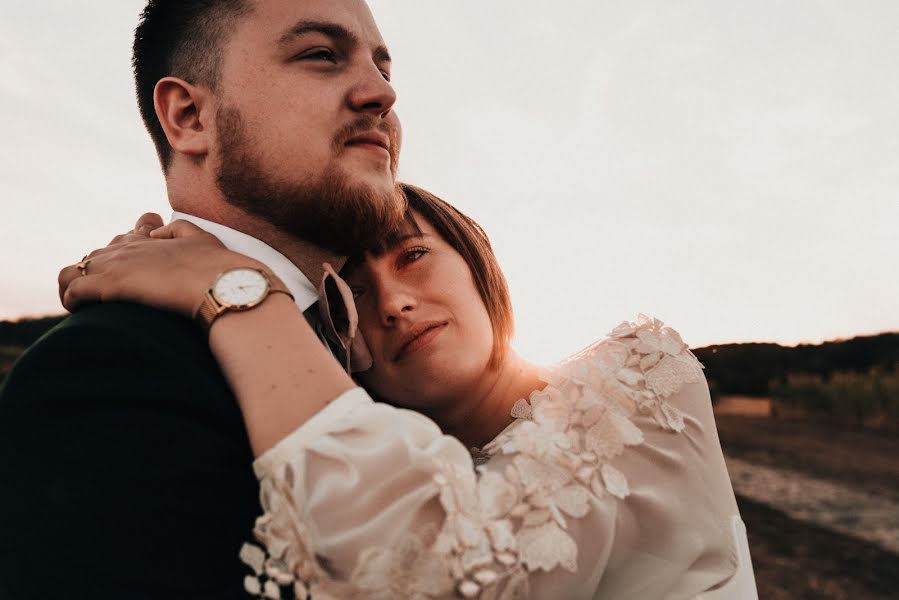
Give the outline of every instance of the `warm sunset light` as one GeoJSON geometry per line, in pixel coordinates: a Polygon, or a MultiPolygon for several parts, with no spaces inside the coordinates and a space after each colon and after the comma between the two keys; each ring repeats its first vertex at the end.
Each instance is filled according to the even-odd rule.
{"type": "Polygon", "coordinates": [[[899,546],[899,0],[89,0],[0,4],[0,598],[26,599],[54,589],[75,600],[194,598],[578,599],[873,600],[896,597],[899,546]],[[511,306],[491,248],[510,284],[511,306]]]}
{"type": "MultiPolygon", "coordinates": [[[[899,180],[899,77],[897,73],[899,5],[894,2],[645,2],[631,3],[459,2],[376,0],[370,4],[395,59],[394,81],[405,131],[401,178],[436,192],[476,218],[491,235],[511,285],[517,314],[517,347],[539,362],[558,359],[642,311],[678,327],[691,345],[766,339],[788,344],[899,329],[899,284],[894,267],[899,180]]],[[[0,318],[60,312],[55,283],[57,270],[127,228],[145,210],[168,213],[162,178],[134,102],[129,64],[131,36],[142,0],[105,2],[6,5],[0,11],[0,130],[3,278],[0,318]]]]}

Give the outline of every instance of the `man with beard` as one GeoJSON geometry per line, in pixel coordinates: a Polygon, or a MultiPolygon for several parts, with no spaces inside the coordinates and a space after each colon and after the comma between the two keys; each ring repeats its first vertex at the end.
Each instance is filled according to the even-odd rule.
{"type": "MultiPolygon", "coordinates": [[[[259,513],[257,484],[251,468],[252,455],[236,400],[209,351],[205,334],[196,324],[175,315],[132,304],[98,304],[78,312],[31,348],[8,377],[0,402],[0,598],[227,599],[245,597],[239,551],[259,513]]],[[[267,281],[258,271],[227,272],[211,286],[223,293],[209,295],[200,314],[206,325],[240,305],[263,302],[268,293],[289,292],[303,312],[311,314],[324,261],[339,269],[343,256],[365,247],[402,220],[404,207],[395,190],[400,125],[392,109],[396,97],[389,83],[390,58],[373,19],[363,0],[149,0],[134,39],[134,67],[139,108],[158,151],[175,217],[188,219],[219,238],[225,245],[266,265],[277,277],[267,281]]],[[[89,271],[89,259],[78,266],[89,271]]]]}

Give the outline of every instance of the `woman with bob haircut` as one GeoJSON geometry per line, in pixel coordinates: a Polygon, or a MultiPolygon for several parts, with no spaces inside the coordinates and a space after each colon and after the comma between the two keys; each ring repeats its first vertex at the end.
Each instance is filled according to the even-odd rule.
{"type": "MultiPolygon", "coordinates": [[[[339,275],[326,263],[320,289],[320,321],[313,328],[287,294],[271,293],[257,309],[227,314],[209,329],[209,344],[239,402],[253,450],[263,509],[253,532],[258,543],[245,545],[240,555],[253,571],[244,583],[249,593],[276,599],[289,587],[296,598],[436,599],[440,598],[521,599],[756,598],[745,532],[722,456],[703,369],[677,332],[651,317],[623,323],[603,339],[549,369],[527,362],[512,349],[513,317],[508,288],[485,233],[474,221],[434,195],[411,185],[401,186],[409,202],[404,227],[361,256],[350,257],[339,275]]],[[[152,232],[153,242],[129,240],[91,254],[89,272],[66,279],[65,305],[71,310],[96,299],[138,302],[194,318],[209,282],[228,269],[261,270],[277,290],[278,279],[261,263],[226,249],[216,237],[185,221],[175,221],[152,232]],[[177,297],[155,293],[163,280],[177,297]]]]}

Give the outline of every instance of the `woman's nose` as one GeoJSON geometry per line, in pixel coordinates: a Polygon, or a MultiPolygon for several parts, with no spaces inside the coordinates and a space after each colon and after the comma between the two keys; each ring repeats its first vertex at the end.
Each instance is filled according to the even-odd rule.
{"type": "Polygon", "coordinates": [[[398,289],[385,290],[381,293],[380,304],[381,321],[384,326],[393,326],[399,320],[410,315],[415,309],[417,304],[413,295],[406,290],[398,289]]]}

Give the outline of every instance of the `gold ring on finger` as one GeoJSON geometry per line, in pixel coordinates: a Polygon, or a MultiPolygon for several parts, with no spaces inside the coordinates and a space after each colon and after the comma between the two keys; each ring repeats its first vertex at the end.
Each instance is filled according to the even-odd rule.
{"type": "Polygon", "coordinates": [[[81,276],[87,275],[87,271],[89,264],[90,266],[91,261],[90,259],[84,260],[84,259],[75,265],[81,272],[81,276]]]}

